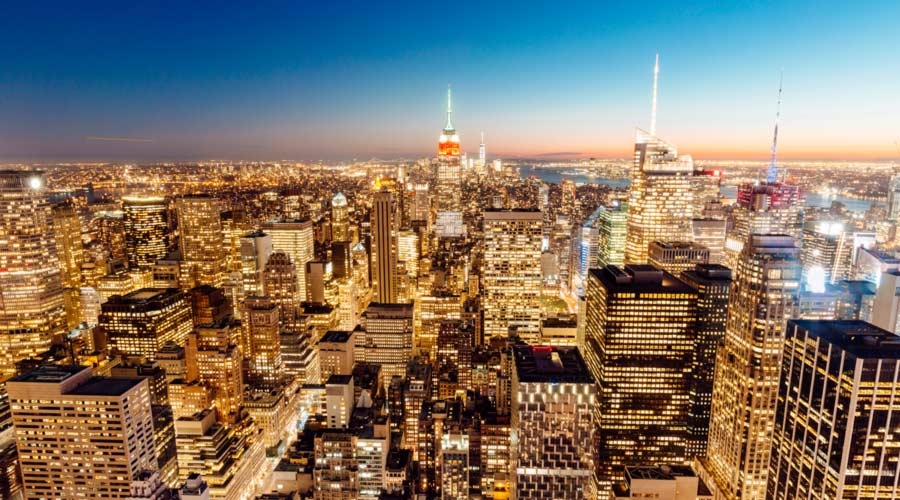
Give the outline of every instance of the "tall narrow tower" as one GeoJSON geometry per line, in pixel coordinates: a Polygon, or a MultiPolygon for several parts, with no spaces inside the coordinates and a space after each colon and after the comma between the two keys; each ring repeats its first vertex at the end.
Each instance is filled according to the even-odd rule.
{"type": "Polygon", "coordinates": [[[625,263],[642,264],[648,262],[648,245],[654,241],[674,241],[682,239],[691,231],[690,223],[694,209],[694,199],[692,185],[694,166],[690,155],[679,155],[676,147],[665,142],[656,136],[657,85],[659,66],[657,57],[654,72],[653,97],[650,132],[637,129],[634,153],[634,164],[631,171],[630,201],[628,211],[625,263]]]}
{"type": "Polygon", "coordinates": [[[452,96],[450,87],[448,85],[447,94],[447,121],[439,137],[436,171],[437,185],[437,204],[438,212],[456,212],[460,211],[461,183],[460,138],[452,122],[452,96]]]}
{"type": "Polygon", "coordinates": [[[398,248],[395,206],[392,192],[386,191],[379,191],[374,194],[374,204],[371,218],[372,238],[373,286],[375,290],[375,301],[385,303],[397,303],[397,258],[398,248]]]}
{"type": "Polygon", "coordinates": [[[482,130],[481,135],[481,140],[479,148],[479,167],[484,168],[486,164],[486,148],[484,138],[484,133],[482,130]]]}
{"type": "Polygon", "coordinates": [[[53,336],[63,333],[66,327],[64,297],[58,251],[54,233],[51,229],[51,210],[44,192],[44,180],[41,172],[0,171],[0,373],[13,374],[17,361],[48,350],[53,336]]]}
{"type": "Polygon", "coordinates": [[[168,214],[165,197],[125,197],[123,201],[123,219],[124,223],[126,252],[129,268],[134,269],[148,269],[167,254],[168,220],[168,214]]]}

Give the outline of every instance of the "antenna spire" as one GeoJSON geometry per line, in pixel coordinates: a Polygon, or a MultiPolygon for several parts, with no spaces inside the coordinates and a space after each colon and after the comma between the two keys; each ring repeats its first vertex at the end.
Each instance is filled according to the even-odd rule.
{"type": "Polygon", "coordinates": [[[452,122],[452,96],[451,87],[448,83],[447,94],[447,123],[444,129],[449,131],[454,130],[452,122]]]}
{"type": "Polygon", "coordinates": [[[771,149],[771,159],[767,175],[767,183],[773,183],[777,181],[778,172],[777,163],[777,146],[778,130],[780,118],[780,108],[782,100],[783,76],[783,70],[782,70],[779,82],[778,99],[777,103],[776,116],[774,128],[773,141],[771,149]]]}
{"type": "Polygon", "coordinates": [[[658,87],[659,63],[659,55],[657,52],[655,60],[653,84],[651,117],[650,126],[650,135],[656,136],[657,103],[658,87]]]}

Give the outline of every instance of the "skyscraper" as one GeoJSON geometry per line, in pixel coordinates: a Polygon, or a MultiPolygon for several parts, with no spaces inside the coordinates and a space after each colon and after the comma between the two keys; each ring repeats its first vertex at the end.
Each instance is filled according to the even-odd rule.
{"type": "Polygon", "coordinates": [[[900,337],[861,321],[794,321],[788,322],[782,361],[771,456],[767,498],[774,500],[805,498],[827,499],[900,498],[898,458],[900,454],[900,443],[888,437],[900,424],[900,413],[895,410],[895,395],[900,385],[900,337]]]}
{"type": "Polygon", "coordinates": [[[166,199],[161,197],[124,197],[123,202],[123,215],[126,255],[130,269],[148,269],[167,254],[169,225],[166,199]]]}
{"type": "Polygon", "coordinates": [[[717,488],[727,498],[740,498],[744,500],[763,500],[765,495],[780,369],[786,321],[794,317],[799,299],[801,269],[798,250],[791,236],[765,235],[752,235],[742,250],[731,291],[724,344],[717,352],[707,456],[704,466],[717,488]]]}
{"type": "Polygon", "coordinates": [[[452,122],[452,96],[450,87],[448,85],[447,94],[447,121],[439,137],[437,165],[437,184],[436,188],[438,212],[460,212],[461,186],[460,138],[452,122]]]}
{"type": "Polygon", "coordinates": [[[649,244],[654,241],[677,241],[690,232],[690,221],[694,212],[693,185],[694,166],[691,156],[678,154],[677,148],[656,136],[657,82],[659,69],[658,55],[654,71],[653,100],[650,131],[636,130],[634,164],[631,171],[630,199],[628,209],[625,263],[642,264],[647,262],[649,244]]]}
{"type": "Polygon", "coordinates": [[[628,204],[623,204],[614,203],[599,212],[598,219],[598,238],[597,261],[590,263],[589,267],[604,267],[608,265],[615,265],[620,266],[624,265],[627,229],[628,204]]]}
{"type": "Polygon", "coordinates": [[[393,375],[405,376],[407,363],[411,357],[413,345],[413,304],[371,303],[365,312],[365,362],[370,363],[376,363],[381,365],[382,384],[388,386],[393,375]]]}
{"type": "Polygon", "coordinates": [[[599,443],[596,467],[601,493],[605,495],[613,481],[621,477],[621,468],[625,465],[664,463],[684,464],[689,459],[687,449],[690,391],[697,320],[697,292],[667,272],[648,265],[628,265],[623,269],[613,266],[590,270],[586,299],[586,327],[584,349],[586,362],[599,387],[598,403],[594,409],[598,425],[599,443]]]}
{"type": "Polygon", "coordinates": [[[26,499],[33,500],[48,498],[129,498],[131,484],[142,470],[155,470],[157,465],[150,392],[147,379],[92,377],[92,368],[48,366],[14,378],[7,383],[26,499]]]}
{"type": "Polygon", "coordinates": [[[371,219],[372,235],[372,259],[373,265],[372,274],[373,286],[375,293],[374,298],[375,302],[390,303],[396,303],[398,283],[397,270],[398,246],[397,220],[396,209],[392,193],[386,190],[375,192],[371,219]]]}
{"type": "Polygon", "coordinates": [[[11,374],[15,372],[15,363],[21,359],[31,357],[48,349],[54,336],[62,334],[67,327],[57,243],[51,227],[51,210],[45,196],[43,175],[39,172],[0,171],[0,258],[0,373],[11,374]]]}
{"type": "Polygon", "coordinates": [[[279,335],[279,306],[268,297],[251,296],[246,299],[244,306],[243,318],[245,333],[245,342],[244,351],[249,364],[249,378],[256,383],[273,384],[280,378],[280,372],[282,364],[279,335]]]}
{"type": "Polygon", "coordinates": [[[297,270],[288,254],[280,251],[276,251],[270,255],[263,273],[264,295],[270,298],[279,307],[279,316],[283,324],[287,325],[291,321],[297,316],[300,303],[298,299],[301,295],[298,288],[297,270]]]}
{"type": "Polygon", "coordinates": [[[304,301],[307,287],[305,270],[307,263],[315,258],[315,241],[312,221],[305,219],[280,219],[264,223],[262,228],[271,238],[273,250],[287,253],[297,270],[299,300],[304,301]]]}
{"type": "Polygon", "coordinates": [[[709,250],[702,246],[694,243],[683,241],[673,241],[667,242],[655,241],[650,243],[648,257],[649,264],[664,270],[676,276],[680,275],[682,271],[693,269],[696,264],[705,264],[709,263],[709,250]]]}
{"type": "Polygon", "coordinates": [[[512,378],[512,405],[511,428],[516,449],[512,450],[515,499],[596,499],[593,481],[593,457],[597,434],[597,427],[592,408],[597,404],[597,386],[577,348],[518,345],[513,347],[514,367],[512,378]]]}
{"type": "Polygon", "coordinates": [[[679,276],[681,280],[693,288],[697,294],[697,321],[693,352],[691,381],[689,390],[691,405],[688,422],[688,440],[687,449],[689,457],[704,456],[706,452],[717,348],[724,338],[732,276],[731,270],[718,264],[698,264],[694,269],[685,271],[679,276]]]}
{"type": "Polygon", "coordinates": [[[176,200],[175,204],[177,213],[182,261],[182,278],[191,286],[206,284],[220,287],[224,282],[227,259],[221,216],[223,205],[219,199],[209,196],[186,196],[176,200]]]}
{"type": "Polygon", "coordinates": [[[338,193],[331,199],[332,211],[332,242],[346,242],[350,241],[349,219],[349,209],[346,196],[342,193],[338,193]]]}
{"type": "Polygon", "coordinates": [[[540,211],[533,209],[489,210],[484,212],[484,268],[482,278],[483,282],[484,338],[500,336],[505,338],[517,333],[525,342],[537,343],[540,338],[541,304],[541,259],[543,218],[540,211]]]}
{"type": "Polygon", "coordinates": [[[174,288],[166,289],[144,288],[123,296],[114,296],[101,305],[101,313],[99,317],[99,325],[106,334],[110,352],[134,356],[142,356],[152,360],[160,349],[167,343],[173,343],[184,346],[187,335],[193,328],[191,303],[186,293],[174,288]]]}

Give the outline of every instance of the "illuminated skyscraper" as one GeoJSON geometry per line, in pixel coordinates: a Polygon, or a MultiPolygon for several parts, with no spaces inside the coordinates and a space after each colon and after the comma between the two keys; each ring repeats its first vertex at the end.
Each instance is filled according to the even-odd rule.
{"type": "Polygon", "coordinates": [[[81,223],[77,212],[73,207],[66,204],[54,206],[52,211],[53,231],[56,242],[60,265],[61,279],[64,290],[64,301],[66,313],[67,330],[71,331],[81,323],[82,319],[80,293],[82,282],[81,268],[85,261],[83,245],[81,237],[81,223]]]}
{"type": "Polygon", "coordinates": [[[180,248],[182,255],[182,277],[188,285],[193,286],[205,284],[220,286],[224,283],[227,261],[227,256],[221,217],[223,206],[219,199],[208,196],[190,196],[177,199],[175,203],[178,220],[180,243],[180,248]]]}
{"type": "Polygon", "coordinates": [[[679,278],[697,292],[697,321],[694,341],[690,390],[691,409],[689,413],[688,428],[688,457],[704,456],[706,453],[717,348],[724,339],[732,275],[731,270],[716,264],[699,264],[693,269],[682,272],[679,278]]]}
{"type": "Polygon", "coordinates": [[[697,244],[706,247],[709,251],[709,262],[715,264],[723,264],[725,257],[726,231],[727,221],[723,218],[696,218],[691,220],[692,236],[692,241],[697,244]]]}
{"type": "Polygon", "coordinates": [[[374,194],[374,204],[371,217],[372,237],[372,260],[373,266],[372,273],[373,286],[375,293],[374,298],[375,302],[390,303],[396,303],[398,283],[397,272],[398,244],[396,208],[392,193],[388,191],[379,191],[374,194]]]}
{"type": "Polygon", "coordinates": [[[123,296],[114,296],[101,305],[99,324],[107,336],[109,352],[137,356],[143,356],[151,360],[155,358],[156,353],[167,343],[173,343],[184,347],[187,335],[193,327],[191,303],[187,295],[178,289],[164,289],[144,288],[123,296]]]}
{"type": "Polygon", "coordinates": [[[447,94],[447,122],[439,138],[437,165],[437,184],[436,188],[438,212],[456,212],[460,211],[461,185],[460,138],[452,122],[452,96],[450,87],[448,85],[447,94]]]}
{"type": "Polygon", "coordinates": [[[789,500],[804,498],[827,499],[900,499],[898,458],[900,454],[900,443],[888,437],[900,424],[900,412],[896,411],[895,395],[900,385],[900,337],[861,321],[795,321],[788,322],[781,368],[768,485],[768,500],[789,500]]]}
{"type": "Polygon", "coordinates": [[[745,184],[738,187],[736,207],[733,212],[734,226],[727,236],[725,246],[725,265],[735,270],[742,250],[751,235],[758,234],[782,234],[800,238],[802,229],[802,199],[799,186],[777,182],[773,183],[745,184]]]}
{"type": "Polygon", "coordinates": [[[271,254],[265,267],[263,280],[264,286],[264,294],[277,304],[282,323],[286,324],[291,321],[297,316],[300,303],[299,298],[297,271],[289,255],[283,252],[277,251],[271,254]]]}
{"type": "Polygon", "coordinates": [[[167,254],[167,241],[169,229],[166,199],[161,197],[127,197],[123,200],[123,215],[126,255],[130,269],[148,269],[167,254]]]}
{"type": "Polygon", "coordinates": [[[752,235],[741,253],[731,291],[724,344],[718,349],[711,411],[707,457],[704,467],[720,492],[728,499],[763,500],[765,496],[783,346],[786,321],[794,317],[799,299],[801,269],[799,259],[799,250],[790,236],[752,235]]]}
{"type": "Polygon", "coordinates": [[[132,483],[142,470],[155,470],[158,465],[151,408],[151,397],[147,380],[143,378],[118,378],[92,377],[92,368],[47,366],[12,379],[7,384],[26,500],[87,498],[128,499],[132,483]]]}
{"type": "Polygon", "coordinates": [[[397,375],[401,377],[405,376],[407,363],[412,356],[413,340],[413,304],[406,304],[371,303],[365,312],[365,361],[369,363],[376,363],[381,365],[382,384],[388,387],[392,376],[397,375]]]}
{"type": "Polygon", "coordinates": [[[345,242],[350,241],[349,220],[349,209],[346,196],[341,193],[337,193],[331,200],[332,208],[332,242],[345,242]]]}
{"type": "Polygon", "coordinates": [[[689,413],[691,408],[690,392],[697,323],[697,292],[667,272],[648,265],[627,265],[624,270],[614,266],[590,270],[586,296],[585,360],[599,387],[598,404],[593,409],[598,424],[599,442],[596,469],[602,495],[608,493],[610,485],[621,476],[621,466],[654,463],[685,464],[689,459],[687,450],[689,413]]]}
{"type": "Polygon", "coordinates": [[[852,232],[845,230],[844,224],[840,222],[819,221],[812,227],[804,228],[802,232],[803,247],[801,253],[801,260],[803,265],[802,280],[805,289],[819,293],[823,292],[825,284],[834,284],[840,280],[849,278],[852,264],[851,259],[854,252],[854,238],[852,232]]]}
{"type": "Polygon", "coordinates": [[[696,264],[705,264],[709,263],[709,249],[694,243],[682,241],[662,242],[656,241],[650,243],[648,259],[649,264],[666,271],[678,277],[682,271],[693,269],[696,264]]]}
{"type": "Polygon", "coordinates": [[[67,325],[57,243],[51,225],[51,210],[44,193],[44,181],[41,172],[0,171],[0,373],[15,373],[15,362],[48,350],[53,337],[64,332],[67,325]]]}
{"type": "Polygon", "coordinates": [[[597,261],[590,263],[589,267],[604,267],[608,265],[615,265],[620,266],[624,265],[626,243],[628,204],[614,204],[599,211],[598,218],[598,238],[597,261]]]}
{"type": "Polygon", "coordinates": [[[279,334],[279,307],[275,302],[266,297],[251,296],[246,299],[242,316],[245,330],[245,342],[244,351],[249,364],[249,377],[253,382],[265,384],[272,384],[279,380],[282,363],[279,334]]]}
{"type": "Polygon", "coordinates": [[[276,220],[263,224],[263,229],[271,238],[273,250],[287,253],[297,270],[299,300],[304,301],[307,288],[305,269],[307,263],[315,258],[315,241],[312,221],[305,219],[294,219],[292,220],[276,220]]]}
{"type": "Polygon", "coordinates": [[[593,483],[595,446],[598,431],[593,409],[597,402],[597,386],[577,348],[517,345],[513,347],[514,367],[512,375],[512,408],[511,425],[514,447],[512,451],[515,499],[590,499],[597,498],[593,483]]]}
{"type": "Polygon", "coordinates": [[[540,338],[541,304],[541,258],[543,221],[541,211],[521,209],[517,210],[489,210],[484,212],[484,268],[482,278],[483,282],[484,338],[496,336],[505,338],[517,333],[525,342],[538,343],[540,338]]]}
{"type": "Polygon", "coordinates": [[[654,241],[677,241],[690,232],[690,223],[694,210],[694,183],[692,179],[694,172],[693,159],[688,155],[679,155],[676,147],[665,142],[656,136],[655,124],[656,120],[657,83],[659,67],[658,55],[654,73],[653,102],[650,132],[637,128],[634,153],[634,164],[631,170],[630,200],[628,208],[627,237],[624,262],[631,264],[643,264],[647,262],[649,244],[654,241]]]}
{"type": "MultiPolygon", "coordinates": [[[[265,266],[273,252],[272,236],[261,231],[257,231],[240,236],[240,247],[239,251],[242,282],[240,298],[254,295],[264,295],[264,289],[263,282],[265,266]]],[[[240,299],[234,302],[239,303],[240,299]]]]}

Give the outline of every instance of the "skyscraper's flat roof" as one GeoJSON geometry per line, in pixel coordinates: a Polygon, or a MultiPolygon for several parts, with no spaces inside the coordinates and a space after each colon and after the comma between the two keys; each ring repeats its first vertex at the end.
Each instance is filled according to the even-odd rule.
{"type": "Polygon", "coordinates": [[[513,347],[516,371],[520,382],[531,383],[577,383],[594,384],[594,379],[590,373],[582,356],[576,347],[518,345],[513,347]]]}
{"type": "Polygon", "coordinates": [[[861,320],[790,320],[788,324],[788,332],[792,330],[791,325],[795,324],[802,329],[809,331],[811,335],[839,347],[845,351],[861,358],[892,359],[900,359],[900,336],[861,320]]]}

